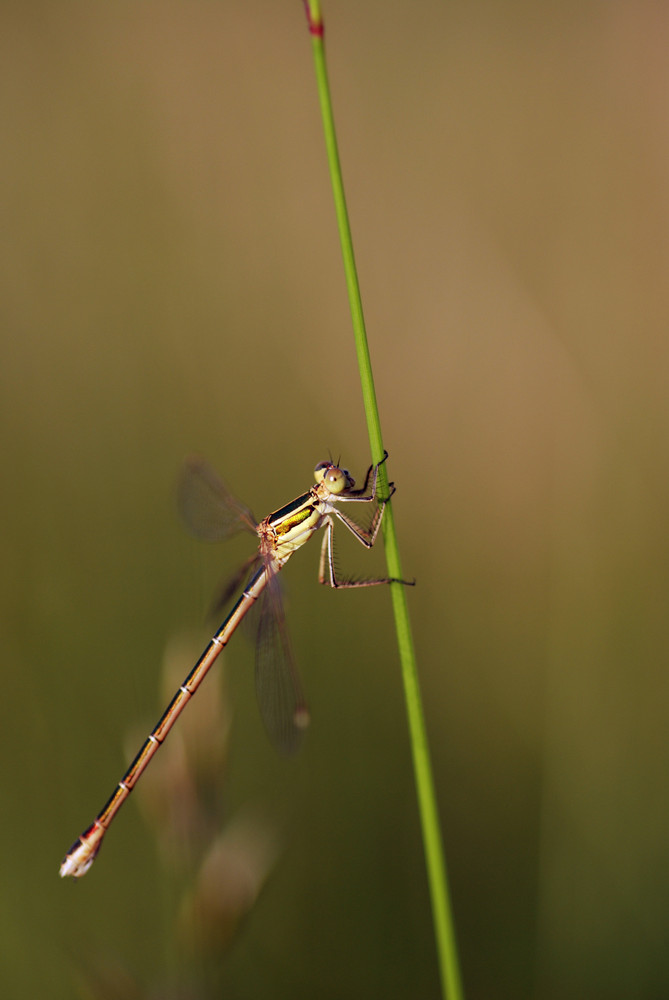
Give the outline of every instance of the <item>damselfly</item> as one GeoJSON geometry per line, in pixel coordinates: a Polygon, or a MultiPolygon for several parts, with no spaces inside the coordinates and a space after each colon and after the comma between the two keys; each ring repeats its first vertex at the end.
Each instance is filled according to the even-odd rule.
{"type": "Polygon", "coordinates": [[[320,528],[325,528],[319,567],[319,581],[334,588],[366,587],[390,583],[414,583],[390,578],[345,581],[336,577],[333,550],[334,517],[344,524],[359,542],[371,549],[377,537],[385,507],[395,488],[391,483],[389,496],[379,502],[368,529],[363,529],[334,505],[343,502],[373,503],[377,496],[377,479],[380,463],[369,467],[362,489],[356,489],[350,473],[331,462],[320,462],[314,469],[316,485],[257,524],[249,510],[233,497],[211,468],[200,458],[189,462],[179,488],[180,509],[192,531],[201,538],[220,541],[243,529],[253,532],[259,539],[259,550],[241,569],[226,592],[225,599],[247,578],[243,592],[176,694],[92,825],[78,837],[60,866],[60,876],[82,877],[93,863],[110,824],[199,685],[243,618],[255,606],[256,624],[256,688],[261,716],[272,741],[281,749],[290,753],[297,747],[301,733],[309,721],[309,713],[289,646],[278,583],[278,574],[291,556],[320,528]]]}

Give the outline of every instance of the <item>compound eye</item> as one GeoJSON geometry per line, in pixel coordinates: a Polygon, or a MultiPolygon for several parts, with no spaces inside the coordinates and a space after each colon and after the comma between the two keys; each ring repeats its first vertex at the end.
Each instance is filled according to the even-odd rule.
{"type": "Polygon", "coordinates": [[[337,495],[343,492],[349,486],[349,481],[343,470],[335,466],[330,466],[325,473],[323,480],[328,490],[333,494],[337,495]]]}
{"type": "Polygon", "coordinates": [[[314,477],[317,483],[320,483],[323,479],[327,470],[331,467],[331,462],[324,461],[317,464],[314,469],[314,477]]]}

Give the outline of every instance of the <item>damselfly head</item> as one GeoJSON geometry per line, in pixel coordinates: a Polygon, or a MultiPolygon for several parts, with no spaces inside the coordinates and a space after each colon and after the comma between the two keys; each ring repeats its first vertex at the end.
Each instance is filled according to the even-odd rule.
{"type": "Polygon", "coordinates": [[[337,495],[342,493],[347,490],[352,489],[355,485],[355,481],[351,476],[348,470],[340,468],[331,462],[319,462],[314,469],[314,476],[317,483],[324,483],[330,493],[337,495]]]}

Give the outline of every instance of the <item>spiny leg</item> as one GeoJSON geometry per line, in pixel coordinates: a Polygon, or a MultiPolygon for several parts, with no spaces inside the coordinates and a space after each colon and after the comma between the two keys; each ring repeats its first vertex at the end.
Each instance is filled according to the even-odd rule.
{"type": "MultiPolygon", "coordinates": [[[[361,580],[338,580],[335,572],[333,548],[333,537],[334,523],[331,516],[327,516],[324,520],[325,532],[322,545],[319,566],[319,582],[335,589],[349,589],[381,585],[396,582],[411,586],[415,585],[415,581],[407,581],[397,578],[386,577],[361,580]],[[326,564],[329,571],[326,576],[326,564]]],[[[371,549],[376,539],[387,501],[379,506],[369,530],[365,531],[349,519],[336,510],[334,512],[353,534],[366,548],[371,549]]]]}
{"type": "MultiPolygon", "coordinates": [[[[387,502],[387,500],[379,504],[370,523],[369,528],[365,529],[335,507],[331,507],[331,514],[333,514],[341,521],[360,543],[364,545],[368,550],[372,548],[376,540],[387,502]]],[[[394,492],[394,487],[391,483],[391,497],[394,492]]],[[[363,499],[374,499],[372,498],[360,498],[363,499]]]]}
{"type": "MultiPolygon", "coordinates": [[[[347,495],[339,495],[336,502],[373,502],[376,498],[376,487],[379,467],[384,464],[389,454],[385,450],[383,459],[375,465],[370,465],[367,471],[364,484],[360,489],[348,491],[347,495]],[[372,478],[372,483],[370,495],[366,495],[369,483],[370,475],[372,478]]],[[[389,487],[390,491],[385,503],[392,496],[394,489],[394,484],[390,482],[389,487]]]]}

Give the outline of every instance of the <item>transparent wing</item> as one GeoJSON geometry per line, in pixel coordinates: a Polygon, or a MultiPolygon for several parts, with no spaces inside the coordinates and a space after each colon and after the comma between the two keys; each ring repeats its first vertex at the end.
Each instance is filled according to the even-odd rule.
{"type": "Polygon", "coordinates": [[[291,650],[285,622],[277,572],[267,567],[268,583],[258,604],[255,681],[260,714],[270,739],[279,750],[287,754],[293,753],[298,749],[304,729],[309,723],[309,712],[291,650]]]}
{"type": "Polygon", "coordinates": [[[233,496],[209,464],[198,455],[187,460],[180,476],[177,487],[177,501],[180,514],[191,532],[201,540],[220,541],[242,530],[248,530],[255,533],[256,523],[251,511],[233,496]]]}
{"type": "MultiPolygon", "coordinates": [[[[238,592],[245,580],[251,579],[256,570],[260,568],[262,561],[261,557],[256,553],[242,565],[238,570],[222,583],[216,592],[211,604],[207,617],[213,620],[217,619],[233,596],[238,592]]],[[[249,618],[248,614],[242,621],[243,630],[249,618]]],[[[254,638],[255,627],[250,634],[254,638]]]]}

